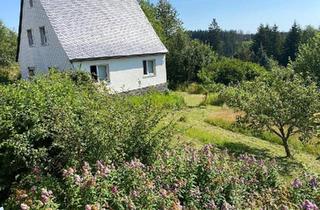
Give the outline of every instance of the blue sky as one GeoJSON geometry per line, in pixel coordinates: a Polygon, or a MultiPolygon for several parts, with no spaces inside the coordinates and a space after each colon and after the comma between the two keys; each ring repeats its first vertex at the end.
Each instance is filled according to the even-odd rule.
{"type": "MultiPolygon", "coordinates": [[[[169,0],[178,11],[186,29],[206,29],[213,18],[216,18],[222,29],[241,29],[245,32],[255,32],[260,23],[277,24],[281,31],[287,31],[295,20],[302,26],[308,25],[312,25],[316,27],[320,26],[320,0],[169,0]]],[[[17,30],[18,26],[19,8],[19,4],[20,0],[0,0],[0,19],[9,27],[17,30]]],[[[151,0],[152,2],[156,2],[156,0],[151,0]]]]}

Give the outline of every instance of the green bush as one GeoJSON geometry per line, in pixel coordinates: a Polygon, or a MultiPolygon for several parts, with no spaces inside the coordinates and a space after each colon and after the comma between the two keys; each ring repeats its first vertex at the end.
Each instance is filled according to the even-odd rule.
{"type": "Polygon", "coordinates": [[[206,94],[208,91],[205,87],[204,85],[197,83],[183,83],[185,84],[180,84],[177,88],[178,91],[186,92],[190,94],[206,94]]]}
{"type": "Polygon", "coordinates": [[[224,105],[225,101],[225,100],[222,96],[221,94],[217,93],[210,93],[208,94],[207,94],[205,99],[204,100],[201,105],[205,105],[220,106],[224,105]]]}
{"type": "Polygon", "coordinates": [[[142,98],[139,104],[132,102],[129,96],[108,95],[89,81],[85,83],[69,78],[80,77],[70,73],[65,74],[53,72],[44,77],[35,78],[31,81],[20,81],[14,84],[0,85],[0,163],[1,167],[0,176],[0,186],[1,192],[7,192],[11,184],[24,173],[29,173],[32,166],[39,164],[45,167],[57,177],[62,169],[66,164],[76,164],[84,161],[113,160],[115,164],[120,164],[125,161],[129,161],[134,158],[138,158],[144,163],[152,162],[157,157],[155,152],[165,149],[171,132],[170,126],[159,127],[159,122],[167,114],[161,107],[155,106],[150,98],[142,98]]]}
{"type": "Polygon", "coordinates": [[[209,65],[201,70],[198,75],[200,79],[204,84],[219,83],[226,85],[238,84],[243,81],[253,80],[257,77],[263,74],[266,70],[262,67],[256,64],[250,62],[246,62],[236,59],[225,58],[221,58],[221,59],[214,62],[209,65]]]}
{"type": "Polygon", "coordinates": [[[0,84],[2,83],[6,84],[14,82],[20,79],[21,78],[20,69],[18,65],[17,64],[13,64],[8,66],[2,67],[0,67],[0,84]]]}

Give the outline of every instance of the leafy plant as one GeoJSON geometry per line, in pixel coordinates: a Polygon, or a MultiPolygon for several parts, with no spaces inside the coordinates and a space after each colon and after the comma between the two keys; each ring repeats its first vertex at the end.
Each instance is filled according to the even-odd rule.
{"type": "Polygon", "coordinates": [[[0,83],[2,83],[6,84],[14,82],[21,78],[20,69],[18,65],[14,64],[11,64],[13,65],[2,67],[0,67],[0,83]]]}
{"type": "MultiPolygon", "coordinates": [[[[272,189],[278,189],[277,166],[271,161],[263,161],[248,155],[242,155],[238,158],[209,145],[197,151],[189,147],[179,148],[158,154],[157,160],[150,165],[146,165],[137,159],[132,160],[122,165],[116,166],[107,162],[99,161],[95,164],[83,163],[81,167],[71,167],[64,170],[61,185],[64,189],[63,196],[56,195],[59,192],[52,191],[56,197],[55,201],[62,209],[98,209],[102,208],[123,209],[135,208],[140,209],[173,209],[177,208],[210,209],[223,208],[227,206],[231,208],[247,208],[270,207],[273,203],[267,203],[261,206],[255,204],[256,195],[272,189]]],[[[31,174],[25,183],[29,186],[42,186],[42,179],[46,180],[44,172],[43,177],[35,178],[36,174],[31,174]]],[[[12,203],[13,198],[9,204],[18,206],[25,200],[16,200],[12,203]]],[[[30,189],[23,189],[34,200],[29,193],[30,189]]],[[[281,199],[274,203],[281,203],[281,199]]]]}
{"type": "Polygon", "coordinates": [[[307,42],[299,47],[299,51],[296,60],[293,64],[293,67],[296,72],[300,74],[305,78],[310,78],[318,84],[319,87],[320,81],[320,33],[319,33],[314,37],[312,38],[307,42]]]}
{"type": "Polygon", "coordinates": [[[152,98],[141,99],[139,103],[134,103],[129,96],[109,95],[101,89],[80,75],[76,76],[72,73],[62,73],[52,72],[48,75],[43,77],[35,78],[31,81],[20,81],[14,84],[0,85],[0,163],[1,167],[0,178],[0,184],[1,192],[6,193],[10,187],[11,183],[20,179],[21,175],[28,173],[35,164],[45,167],[55,176],[59,176],[63,167],[67,164],[78,164],[84,161],[109,160],[114,160],[116,165],[138,157],[144,163],[149,163],[156,159],[156,152],[166,149],[171,133],[171,126],[166,124],[160,126],[159,122],[166,114],[165,109],[152,102],[152,98]]]}
{"type": "Polygon", "coordinates": [[[276,69],[265,77],[261,77],[252,82],[246,82],[236,88],[231,88],[226,93],[226,97],[228,97],[227,104],[245,113],[243,116],[239,118],[239,122],[260,131],[268,130],[276,135],[281,139],[286,152],[287,158],[292,156],[289,146],[289,138],[298,133],[302,141],[310,139],[317,131],[317,114],[320,109],[319,99],[320,95],[316,85],[313,83],[308,84],[298,75],[294,74],[292,70],[276,69]]]}
{"type": "Polygon", "coordinates": [[[206,84],[215,83],[220,83],[225,85],[229,85],[233,84],[235,85],[243,81],[250,81],[261,75],[267,71],[262,67],[257,64],[252,63],[248,62],[244,62],[240,60],[226,58],[222,58],[216,62],[212,62],[209,66],[204,68],[199,72],[198,76],[202,82],[206,84]]]}

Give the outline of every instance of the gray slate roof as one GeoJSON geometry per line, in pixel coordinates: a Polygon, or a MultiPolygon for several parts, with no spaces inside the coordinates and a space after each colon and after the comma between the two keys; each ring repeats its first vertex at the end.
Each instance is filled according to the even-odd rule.
{"type": "Polygon", "coordinates": [[[49,18],[50,22],[70,60],[114,57],[138,55],[162,53],[166,53],[167,50],[160,40],[138,4],[137,0],[40,0],[49,18]]]}

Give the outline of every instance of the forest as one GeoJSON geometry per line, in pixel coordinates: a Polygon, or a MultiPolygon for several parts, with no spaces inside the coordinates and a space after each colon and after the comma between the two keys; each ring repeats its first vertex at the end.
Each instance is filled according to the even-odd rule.
{"type": "Polygon", "coordinates": [[[240,209],[290,209],[319,210],[320,203],[320,30],[312,26],[301,26],[295,21],[289,31],[283,32],[275,25],[260,24],[255,34],[246,34],[240,31],[222,29],[214,17],[207,30],[192,31],[185,29],[178,12],[169,1],[161,0],[154,4],[146,0],[139,0],[140,6],[158,35],[169,51],[167,55],[168,91],[160,92],[152,90],[142,95],[111,94],[105,85],[93,81],[90,75],[80,71],[61,71],[52,68],[48,75],[40,75],[27,80],[21,80],[19,67],[16,62],[17,34],[0,22],[0,205],[7,209],[35,210],[74,209],[98,210],[107,209],[221,209],[225,210],[240,209]]]}

